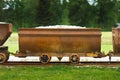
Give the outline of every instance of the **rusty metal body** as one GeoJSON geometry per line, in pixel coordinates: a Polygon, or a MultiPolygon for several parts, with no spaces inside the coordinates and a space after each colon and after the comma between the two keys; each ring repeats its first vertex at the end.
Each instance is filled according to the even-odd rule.
{"type": "Polygon", "coordinates": [[[96,52],[100,52],[101,48],[101,29],[91,29],[85,28],[83,29],[79,28],[75,29],[57,28],[50,28],[52,29],[46,28],[41,28],[37,29],[33,28],[28,28],[26,29],[19,29],[19,48],[20,54],[19,52],[18,56],[37,56],[43,53],[47,53],[53,55],[53,56],[60,55],[70,55],[70,53],[83,53],[96,52]]]}
{"type": "Polygon", "coordinates": [[[7,62],[7,61],[9,58],[8,46],[3,46],[3,45],[5,42],[9,37],[12,32],[12,24],[8,23],[2,23],[4,22],[1,23],[0,21],[0,63],[2,63],[7,62]]]}
{"type": "Polygon", "coordinates": [[[113,43],[113,51],[115,55],[119,55],[120,53],[120,28],[113,28],[112,31],[112,35],[113,41],[112,39],[113,43]]]}
{"type": "Polygon", "coordinates": [[[12,24],[6,23],[0,23],[0,45],[1,47],[4,43],[9,37],[12,32],[12,24]]]}

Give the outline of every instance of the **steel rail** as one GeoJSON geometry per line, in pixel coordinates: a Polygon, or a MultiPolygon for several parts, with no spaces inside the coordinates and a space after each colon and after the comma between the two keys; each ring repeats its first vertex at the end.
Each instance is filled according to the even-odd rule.
{"type": "Polygon", "coordinates": [[[48,66],[61,65],[66,65],[70,66],[68,65],[73,66],[105,66],[116,67],[120,67],[120,61],[114,62],[82,62],[75,64],[76,63],[64,62],[52,62],[45,64],[44,64],[40,62],[21,62],[15,61],[17,62],[13,61],[9,61],[11,62],[5,62],[7,63],[0,64],[0,66],[48,66]]]}

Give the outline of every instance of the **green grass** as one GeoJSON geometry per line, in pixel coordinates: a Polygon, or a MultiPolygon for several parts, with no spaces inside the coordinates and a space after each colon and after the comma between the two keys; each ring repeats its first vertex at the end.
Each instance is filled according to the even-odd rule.
{"type": "Polygon", "coordinates": [[[18,49],[18,34],[16,33],[12,33],[12,34],[8,40],[6,41],[4,45],[9,47],[9,51],[12,52],[16,52],[18,49]]]}
{"type": "Polygon", "coordinates": [[[17,67],[0,67],[0,80],[119,80],[120,78],[120,68],[108,68],[102,67],[104,68],[98,67],[79,67],[75,66],[77,67],[69,66],[64,66],[60,65],[62,66],[58,66],[44,67],[32,67],[28,66],[26,67],[22,66],[21,68],[21,66],[17,67]]]}
{"type": "Polygon", "coordinates": [[[106,53],[110,52],[108,51],[113,51],[112,40],[112,32],[102,32],[102,35],[101,40],[102,38],[101,43],[101,51],[105,52],[106,53]]]}

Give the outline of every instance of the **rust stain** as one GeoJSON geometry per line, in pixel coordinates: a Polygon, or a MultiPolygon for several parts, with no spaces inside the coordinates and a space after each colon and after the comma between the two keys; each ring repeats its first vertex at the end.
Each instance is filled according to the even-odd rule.
{"type": "Polygon", "coordinates": [[[112,39],[113,45],[113,49],[115,54],[116,54],[120,53],[120,28],[113,28],[112,31],[112,37],[113,41],[112,39]]]}
{"type": "Polygon", "coordinates": [[[8,38],[12,32],[12,24],[8,23],[3,23],[5,24],[0,24],[0,46],[4,44],[4,43],[8,38]]]}
{"type": "Polygon", "coordinates": [[[101,29],[90,29],[86,28],[82,29],[66,29],[62,28],[56,29],[52,28],[54,29],[33,29],[27,28],[29,29],[19,29],[19,48],[20,52],[24,52],[25,53],[27,51],[33,52],[50,53],[73,53],[90,52],[96,51],[100,52],[101,46],[101,29]]]}

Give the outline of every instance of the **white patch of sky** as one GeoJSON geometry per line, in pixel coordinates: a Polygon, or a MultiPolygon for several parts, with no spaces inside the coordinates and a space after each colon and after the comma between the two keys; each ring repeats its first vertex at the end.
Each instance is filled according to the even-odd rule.
{"type": "MultiPolygon", "coordinates": [[[[96,0],[87,0],[90,5],[92,5],[96,6],[97,4],[98,3],[94,1],[96,0]]],[[[64,0],[60,0],[61,2],[62,5],[64,0]]],[[[68,2],[69,2],[69,0],[65,0],[68,2]]]]}
{"type": "MultiPolygon", "coordinates": [[[[7,4],[4,4],[3,10],[6,10],[10,8],[11,7],[7,4]]],[[[4,0],[5,2],[8,1],[16,1],[14,0],[4,0]]],[[[14,8],[15,10],[15,5],[14,8]]],[[[22,0],[18,0],[20,1],[22,0]]],[[[9,2],[9,4],[10,4],[10,3],[9,2]]]]}
{"type": "Polygon", "coordinates": [[[91,5],[95,2],[93,0],[87,0],[90,5],[91,5]]]}
{"type": "Polygon", "coordinates": [[[5,7],[3,7],[3,10],[5,10],[9,9],[9,5],[5,4],[5,7]]]}
{"type": "Polygon", "coordinates": [[[6,1],[15,1],[13,0],[3,0],[6,1]]]}
{"type": "Polygon", "coordinates": [[[94,1],[96,0],[87,0],[90,5],[92,5],[96,6],[97,4],[98,3],[94,1]]]}
{"type": "MultiPolygon", "coordinates": [[[[60,0],[61,2],[62,5],[64,0],[60,0]]],[[[66,0],[66,2],[69,2],[69,0],[66,0]]]]}

